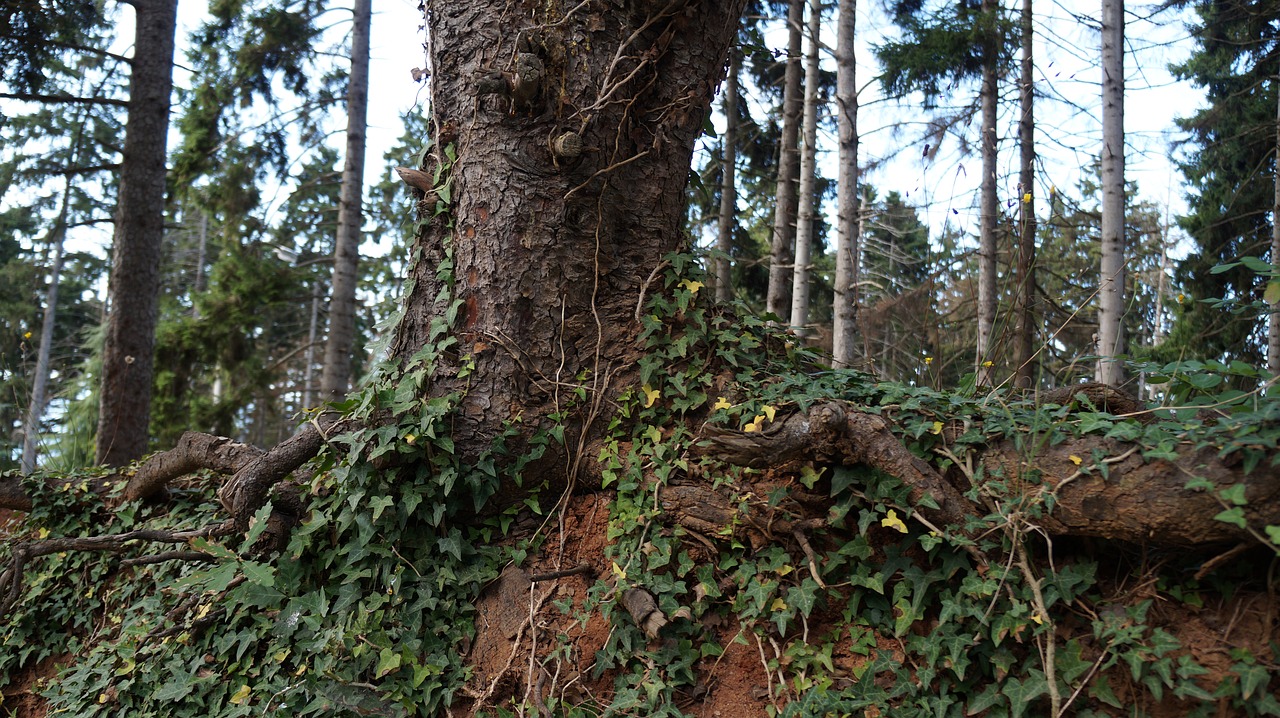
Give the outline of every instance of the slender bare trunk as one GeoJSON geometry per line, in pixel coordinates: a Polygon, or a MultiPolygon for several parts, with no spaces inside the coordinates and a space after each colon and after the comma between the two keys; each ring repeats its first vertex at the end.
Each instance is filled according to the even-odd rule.
{"type": "Polygon", "coordinates": [[[814,199],[816,180],[816,152],[819,70],[819,54],[821,23],[821,0],[809,0],[809,43],[805,61],[805,85],[802,153],[800,160],[800,177],[798,193],[798,208],[790,326],[795,333],[802,336],[806,333],[810,292],[809,288],[810,258],[814,236],[814,199]]]}
{"type": "Polygon", "coordinates": [[[122,466],[146,453],[152,390],[165,199],[166,155],[175,36],[177,0],[132,0],[137,24],[131,68],[129,109],[123,148],[109,287],[109,308],[103,353],[102,383],[95,461],[111,466],[122,466]]]}
{"type": "Polygon", "coordinates": [[[789,316],[793,253],[796,225],[798,184],[800,160],[798,141],[801,118],[803,111],[801,59],[805,0],[790,0],[788,12],[788,53],[785,73],[781,141],[774,221],[771,239],[770,270],[767,297],[767,311],[779,317],[789,316]]]}
{"type": "Polygon", "coordinates": [[[730,54],[729,68],[724,85],[723,107],[726,118],[726,128],[723,138],[722,163],[721,200],[719,219],[717,247],[719,253],[715,261],[715,296],[718,301],[727,302],[732,298],[732,285],[730,255],[732,247],[732,237],[736,216],[736,193],[735,174],[736,154],[739,57],[739,53],[734,49],[730,54]]]}
{"type": "Polygon", "coordinates": [[[1099,313],[1097,381],[1118,386],[1124,378],[1122,365],[1114,359],[1125,351],[1121,319],[1124,305],[1125,263],[1124,132],[1123,126],[1124,106],[1123,46],[1124,38],[1124,0],[1102,0],[1102,48],[1103,78],[1102,87],[1103,143],[1101,160],[1102,184],[1100,295],[1099,313]]]}
{"type": "Polygon", "coordinates": [[[371,0],[356,0],[354,8],[354,23],[347,105],[348,120],[345,164],[343,174],[329,313],[329,326],[321,383],[321,395],[328,400],[344,396],[350,386],[355,329],[356,287],[362,219],[362,199],[368,90],[369,40],[371,17],[371,0]]]}
{"type": "Polygon", "coordinates": [[[854,44],[856,25],[856,0],[839,0],[838,8],[837,79],[836,105],[838,116],[839,158],[837,225],[837,246],[833,340],[833,365],[839,369],[853,366],[858,306],[857,290],[860,236],[858,232],[859,188],[856,75],[854,44]]]}
{"type": "MultiPolygon", "coordinates": [[[[1270,257],[1273,267],[1280,268],[1280,75],[1275,83],[1277,102],[1276,156],[1275,165],[1272,239],[1270,257]]],[[[1268,332],[1267,363],[1268,371],[1274,375],[1280,374],[1280,297],[1276,301],[1271,303],[1270,308],[1268,332]]],[[[1271,280],[1273,282],[1280,282],[1280,276],[1271,280]]]]}
{"type": "Polygon", "coordinates": [[[1034,116],[1033,15],[1033,0],[1023,0],[1021,15],[1020,119],[1019,124],[1020,159],[1020,226],[1016,267],[1016,303],[1014,345],[1014,374],[1015,386],[1027,388],[1033,386],[1034,328],[1032,307],[1034,303],[1036,238],[1037,228],[1035,209],[1034,165],[1035,155],[1034,116]]]}
{"type": "MultiPolygon", "coordinates": [[[[59,285],[64,255],[64,243],[71,188],[71,176],[67,174],[58,218],[50,233],[52,249],[49,283],[46,289],[45,303],[31,398],[24,424],[23,437],[23,450],[20,467],[22,475],[29,474],[34,469],[37,456],[39,433],[47,398],[47,386],[50,373],[51,347],[55,327],[59,285]]],[[[73,146],[72,161],[74,166],[75,151],[73,146]]]]}
{"type": "Polygon", "coordinates": [[[311,408],[313,400],[315,359],[318,329],[318,319],[323,296],[321,283],[317,280],[313,285],[313,292],[308,335],[308,344],[305,354],[305,364],[302,397],[302,408],[311,408]]]}
{"type": "MultiPolygon", "coordinates": [[[[996,188],[997,152],[996,124],[997,120],[997,58],[998,38],[986,37],[985,44],[980,103],[981,107],[981,138],[982,172],[980,186],[980,225],[978,303],[978,332],[976,358],[978,383],[985,386],[991,383],[990,361],[993,355],[993,335],[996,312],[996,282],[998,201],[996,188]]],[[[982,8],[985,13],[996,12],[995,0],[983,0],[982,8]]]]}

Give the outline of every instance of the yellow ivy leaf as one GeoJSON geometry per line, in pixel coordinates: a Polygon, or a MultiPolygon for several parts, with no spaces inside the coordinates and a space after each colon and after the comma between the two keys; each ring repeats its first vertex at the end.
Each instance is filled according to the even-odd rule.
{"type": "Polygon", "coordinates": [[[28,340],[32,338],[33,334],[29,331],[25,333],[24,332],[23,338],[28,340]]]}
{"type": "Polygon", "coordinates": [[[785,576],[794,571],[794,567],[789,565],[784,565],[775,572],[780,576],[785,576]]]}
{"type": "Polygon", "coordinates": [[[306,671],[307,667],[304,663],[303,665],[300,665],[294,673],[295,676],[300,676],[306,671]]]}
{"type": "Polygon", "coordinates": [[[785,601],[780,597],[775,598],[771,605],[770,610],[773,611],[781,611],[787,609],[787,605],[785,601]]]}
{"type": "Polygon", "coordinates": [[[765,417],[764,415],[758,415],[742,429],[745,432],[756,432],[760,430],[765,417]]]}
{"type": "Polygon", "coordinates": [[[38,537],[41,539],[47,538],[49,534],[49,530],[46,528],[41,528],[38,533],[38,537]]]}
{"type": "Polygon", "coordinates": [[[621,580],[625,580],[627,575],[624,569],[621,568],[616,561],[612,563],[612,569],[616,577],[621,580]]]}
{"type": "Polygon", "coordinates": [[[1024,194],[1022,200],[1024,204],[1029,204],[1032,199],[1032,194],[1028,192],[1024,194]]]}
{"type": "Polygon", "coordinates": [[[924,358],[924,362],[926,366],[931,365],[933,361],[933,357],[931,356],[927,356],[924,358]]]}
{"type": "Polygon", "coordinates": [[[730,409],[732,405],[723,397],[719,397],[717,401],[713,406],[713,410],[730,409]]]}
{"type": "Polygon", "coordinates": [[[198,609],[195,617],[197,620],[204,618],[208,614],[211,609],[211,604],[203,604],[198,609]]]}
{"type": "Polygon", "coordinates": [[[696,295],[699,290],[705,286],[703,283],[686,279],[680,281],[680,285],[687,289],[691,295],[696,295]]]}
{"type": "Polygon", "coordinates": [[[775,407],[769,405],[765,405],[762,410],[769,421],[771,422],[774,420],[776,411],[775,407]]]}
{"type": "Polygon", "coordinates": [[[897,518],[896,510],[889,509],[884,519],[880,522],[883,527],[895,529],[903,533],[907,533],[908,529],[901,519],[897,518]]]}
{"type": "Polygon", "coordinates": [[[404,438],[406,444],[413,445],[418,437],[414,434],[410,433],[405,435],[404,438]]]}
{"type": "Polygon", "coordinates": [[[247,684],[243,684],[229,699],[232,704],[242,704],[247,702],[250,694],[250,688],[247,684]]]}
{"type": "Polygon", "coordinates": [[[941,435],[943,428],[943,422],[939,421],[934,421],[929,432],[935,435],[941,435]]]}
{"type": "Polygon", "coordinates": [[[989,368],[994,366],[994,365],[993,361],[989,360],[982,362],[982,366],[986,368],[989,368]]]}
{"type": "Polygon", "coordinates": [[[291,650],[287,648],[276,652],[273,656],[273,660],[277,663],[282,663],[288,656],[291,650]]]}
{"type": "Polygon", "coordinates": [[[642,389],[645,395],[644,408],[650,408],[660,396],[660,392],[652,387],[648,384],[643,384],[642,389]]]}
{"type": "Polygon", "coordinates": [[[645,432],[645,436],[651,440],[654,444],[659,443],[662,439],[661,430],[655,426],[649,426],[645,432]]]}
{"type": "Polygon", "coordinates": [[[107,693],[104,692],[99,694],[98,701],[100,704],[104,704],[110,699],[107,693]]]}
{"type": "Polygon", "coordinates": [[[1038,612],[1032,614],[1030,618],[1038,625],[1043,625],[1043,619],[1038,612]]]}
{"type": "Polygon", "coordinates": [[[1082,458],[1078,456],[1074,455],[1069,455],[1068,458],[1072,463],[1078,466],[1082,464],[1082,458]]]}

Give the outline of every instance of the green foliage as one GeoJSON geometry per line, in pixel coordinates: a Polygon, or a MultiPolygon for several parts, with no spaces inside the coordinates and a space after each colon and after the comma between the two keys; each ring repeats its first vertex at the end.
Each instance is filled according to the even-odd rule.
{"type": "MultiPolygon", "coordinates": [[[[1120,601],[1097,560],[1059,555],[1054,563],[1030,561],[1041,549],[1030,530],[1052,505],[1033,468],[1018,476],[972,469],[972,497],[991,512],[968,527],[931,527],[917,521],[908,488],[895,478],[864,467],[817,463],[773,468],[768,492],[760,470],[728,466],[698,451],[700,424],[761,431],[820,400],[837,399],[885,417],[902,443],[943,470],[965,471],[967,452],[1008,438],[1033,458],[1042,448],[1090,433],[1125,439],[1156,458],[1189,441],[1230,452],[1274,454],[1275,403],[1259,395],[1214,396],[1232,421],[1191,425],[1184,415],[1144,426],[1082,405],[1060,406],[872,381],[858,372],[829,370],[749,313],[708,309],[693,258],[676,254],[640,320],[647,351],[638,363],[637,385],[620,396],[598,459],[611,503],[607,558],[612,576],[593,585],[582,604],[561,606],[579,622],[599,613],[612,629],[594,659],[595,677],[613,676],[610,704],[547,705],[557,715],[681,716],[681,701],[735,641],[760,654],[774,715],[821,715],[870,709],[897,716],[1046,714],[1051,691],[1078,709],[1168,698],[1207,708],[1223,700],[1248,716],[1272,711],[1267,658],[1238,652],[1219,687],[1198,680],[1207,670],[1154,615],[1151,601],[1120,601]],[[659,497],[692,477],[724,492],[736,514],[729,526],[708,535],[670,522],[659,497]],[[813,556],[782,530],[762,541],[756,519],[792,519],[800,495],[821,497],[825,518],[806,529],[813,556]],[[621,606],[619,596],[630,587],[648,590],[671,623],[652,642],[621,606]],[[960,429],[943,443],[943,422],[960,429]]],[[[4,675],[45,656],[75,655],[75,662],[46,688],[53,709],[77,715],[439,715],[468,674],[458,647],[472,635],[472,601],[503,565],[536,550],[536,537],[498,543],[523,508],[549,509],[537,494],[507,511],[476,514],[501,486],[525,485],[524,468],[563,438],[568,407],[537,431],[513,425],[487,449],[464,457],[450,435],[460,396],[432,397],[428,388],[436,366],[459,348],[449,330],[457,302],[431,326],[429,343],[402,367],[382,366],[345,408],[363,427],[335,438],[304,474],[308,513],[277,555],[254,552],[271,508],[260,510],[247,537],[191,542],[210,559],[202,564],[172,562],[121,569],[97,556],[72,551],[28,567],[29,601],[17,609],[0,652],[4,675]]],[[[125,505],[112,510],[75,481],[54,492],[40,479],[27,482],[38,503],[24,529],[32,536],[71,535],[92,522],[113,533],[141,525],[190,529],[209,523],[211,487],[201,478],[164,508],[125,505]]],[[[1167,381],[1198,390],[1186,400],[1201,401],[1219,384],[1202,376],[1248,370],[1242,365],[1183,364],[1164,368],[1167,381]]],[[[1161,598],[1196,606],[1201,586],[1172,570],[1153,581],[1161,598]]],[[[1243,491],[1227,487],[1220,497],[1229,508],[1245,505],[1243,491]]],[[[1081,471],[1107,471],[1106,457],[1082,457],[1081,471]]],[[[497,706],[497,715],[513,715],[520,705],[497,706]]],[[[568,660],[567,642],[548,654],[568,660]]],[[[450,184],[446,160],[437,184],[450,184]]]]}
{"type": "Polygon", "coordinates": [[[1260,324],[1256,311],[1222,311],[1224,304],[1199,301],[1213,298],[1237,307],[1246,306],[1261,298],[1265,287],[1248,267],[1238,263],[1226,272],[1210,272],[1215,265],[1265,257],[1270,246],[1275,155],[1276,96],[1274,2],[1256,3],[1232,2],[1194,2],[1198,20],[1192,36],[1198,48],[1187,61],[1173,68],[1179,79],[1189,80],[1207,93],[1203,108],[1178,122],[1188,134],[1186,158],[1179,166],[1194,192],[1187,193],[1189,213],[1178,221],[1197,246],[1178,267],[1177,276],[1188,300],[1181,304],[1177,322],[1170,336],[1170,353],[1163,358],[1234,359],[1259,364],[1266,342],[1256,334],[1260,324]]]}

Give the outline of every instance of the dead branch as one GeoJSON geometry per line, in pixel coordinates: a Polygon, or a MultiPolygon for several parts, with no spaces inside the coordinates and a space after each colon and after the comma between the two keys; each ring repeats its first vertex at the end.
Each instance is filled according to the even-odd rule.
{"type": "Polygon", "coordinates": [[[18,543],[13,547],[12,558],[9,566],[0,576],[0,618],[4,618],[20,596],[26,564],[32,559],[65,551],[100,551],[119,552],[125,550],[133,542],[185,543],[195,538],[205,538],[227,535],[233,532],[235,526],[228,521],[194,530],[184,531],[172,531],[152,529],[142,529],[121,534],[112,534],[82,537],[61,537],[18,543]]]}
{"type": "Polygon", "coordinates": [[[202,469],[207,469],[223,474],[232,474],[264,453],[259,448],[237,442],[225,437],[189,431],[183,434],[174,448],[151,456],[142,464],[126,486],[122,495],[122,501],[129,501],[147,498],[166,487],[170,481],[202,469]]]}
{"type": "Polygon", "coordinates": [[[812,406],[807,413],[796,413],[760,432],[745,432],[709,427],[703,432],[712,445],[700,451],[737,465],[761,468],[801,460],[841,463],[847,465],[863,464],[878,469],[898,478],[911,489],[910,499],[914,508],[938,524],[960,524],[975,511],[973,505],[928,463],[911,453],[891,431],[888,421],[882,416],[855,411],[840,402],[824,402],[812,406]],[[935,510],[923,506],[926,497],[939,507],[935,510]]]}

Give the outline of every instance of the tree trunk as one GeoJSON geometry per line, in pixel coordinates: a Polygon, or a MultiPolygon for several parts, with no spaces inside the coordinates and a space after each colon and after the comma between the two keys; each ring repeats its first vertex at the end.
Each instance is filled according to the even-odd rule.
{"type": "MultiPolygon", "coordinates": [[[[1274,197],[1272,219],[1272,237],[1270,259],[1273,267],[1280,269],[1280,76],[1272,83],[1277,96],[1276,154],[1274,174],[1274,197]]],[[[1280,375],[1280,295],[1276,300],[1270,303],[1267,352],[1267,369],[1273,375],[1280,375]]],[[[1271,278],[1268,289],[1275,283],[1280,284],[1280,277],[1271,278]]]]}
{"type": "Polygon", "coordinates": [[[858,307],[858,277],[860,238],[858,231],[859,199],[859,183],[857,119],[858,107],[854,42],[856,26],[856,0],[840,0],[838,7],[837,78],[836,104],[838,115],[839,159],[837,226],[837,245],[833,339],[833,366],[840,368],[852,367],[855,356],[855,341],[858,307]]]}
{"type": "MultiPolygon", "coordinates": [[[[993,336],[996,313],[996,281],[998,204],[996,179],[997,163],[997,51],[1000,43],[997,37],[986,37],[985,42],[982,82],[980,92],[981,114],[981,137],[982,173],[980,185],[980,230],[977,329],[976,371],[979,385],[991,384],[990,361],[994,355],[993,336]]],[[[995,0],[983,0],[982,7],[984,14],[997,12],[995,0]]]]}
{"type": "Polygon", "coordinates": [[[1033,387],[1035,376],[1033,361],[1035,354],[1032,307],[1034,303],[1035,282],[1035,262],[1037,225],[1035,211],[1035,178],[1034,171],[1035,149],[1034,115],[1033,10],[1032,0],[1023,0],[1021,14],[1020,120],[1019,125],[1020,159],[1020,221],[1016,275],[1016,301],[1013,363],[1014,367],[1014,385],[1021,388],[1033,387]]]}
{"type": "Polygon", "coordinates": [[[1124,130],[1123,126],[1124,104],[1123,48],[1124,38],[1124,0],[1102,0],[1102,103],[1103,143],[1101,161],[1102,185],[1100,294],[1099,311],[1097,382],[1116,386],[1124,381],[1123,366],[1114,359],[1125,351],[1122,323],[1124,306],[1125,262],[1124,130]]]}
{"type": "Polygon", "coordinates": [[[816,178],[816,155],[819,67],[819,54],[821,23],[821,0],[810,0],[808,25],[809,43],[806,55],[802,153],[800,159],[800,176],[798,192],[798,212],[790,321],[791,328],[797,335],[804,336],[807,332],[810,286],[810,262],[815,226],[814,210],[816,178]]]}
{"type": "Polygon", "coordinates": [[[726,118],[726,128],[722,143],[723,148],[721,194],[717,247],[720,254],[716,257],[714,277],[715,294],[717,301],[728,302],[732,297],[732,285],[730,255],[732,247],[732,236],[736,218],[736,187],[735,180],[736,146],[738,119],[738,88],[739,52],[731,52],[728,72],[724,85],[723,107],[726,118]]]}
{"type": "Polygon", "coordinates": [[[368,95],[369,37],[371,18],[371,0],[355,0],[354,21],[347,103],[346,157],[343,172],[329,314],[329,324],[321,382],[321,396],[326,399],[336,399],[345,395],[350,385],[355,328],[356,290],[362,219],[362,199],[368,95]]]}
{"type": "MultiPolygon", "coordinates": [[[[426,348],[437,350],[432,394],[442,396],[465,389],[453,437],[461,453],[477,456],[513,421],[536,427],[538,418],[565,409],[580,385],[588,398],[577,416],[582,431],[590,430],[609,394],[634,379],[642,301],[662,286],[652,280],[665,255],[684,246],[685,185],[694,145],[737,29],[743,0],[726,4],[699,0],[676,7],[652,6],[644,13],[599,12],[569,21],[540,3],[519,14],[481,3],[433,4],[428,40],[434,130],[428,174],[439,170],[438,189],[428,197],[439,211],[419,235],[416,263],[406,284],[405,312],[392,347],[394,357],[406,361],[426,348]],[[432,327],[450,319],[457,345],[440,346],[432,327]]],[[[565,474],[563,460],[547,473],[565,474]]]]}
{"type": "Polygon", "coordinates": [[[109,308],[103,353],[102,385],[95,461],[111,466],[121,466],[146,454],[153,378],[154,349],[160,279],[159,273],[164,225],[166,154],[175,37],[177,0],[134,0],[136,27],[130,86],[130,100],[122,158],[109,287],[109,308]]]}
{"type": "MultiPolygon", "coordinates": [[[[50,371],[51,346],[56,323],[58,291],[64,256],[64,244],[71,189],[71,176],[67,175],[65,181],[59,216],[50,232],[52,245],[52,256],[36,365],[34,371],[32,394],[23,428],[23,449],[20,468],[22,474],[29,474],[34,469],[37,455],[40,427],[47,399],[47,387],[50,371]]],[[[75,165],[75,146],[79,140],[78,135],[73,143],[71,166],[75,165]]]]}
{"type": "Polygon", "coordinates": [[[779,317],[789,316],[797,209],[798,182],[800,169],[799,131],[803,109],[801,82],[802,73],[801,62],[805,0],[790,0],[788,10],[788,44],[784,86],[780,160],[777,181],[774,223],[771,238],[770,269],[767,297],[767,311],[779,317]]]}

